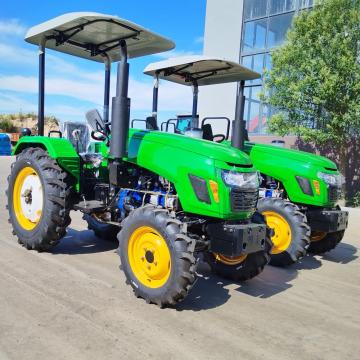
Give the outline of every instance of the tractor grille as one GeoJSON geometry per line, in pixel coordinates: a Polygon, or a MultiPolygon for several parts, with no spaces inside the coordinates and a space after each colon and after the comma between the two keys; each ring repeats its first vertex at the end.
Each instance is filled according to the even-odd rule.
{"type": "Polygon", "coordinates": [[[232,190],[231,188],[230,196],[231,208],[233,212],[252,211],[256,208],[258,197],[258,190],[245,190],[237,189],[233,188],[232,190]]]}
{"type": "Polygon", "coordinates": [[[328,187],[328,198],[330,202],[336,202],[339,198],[340,193],[340,189],[338,187],[329,185],[331,186],[328,187]]]}

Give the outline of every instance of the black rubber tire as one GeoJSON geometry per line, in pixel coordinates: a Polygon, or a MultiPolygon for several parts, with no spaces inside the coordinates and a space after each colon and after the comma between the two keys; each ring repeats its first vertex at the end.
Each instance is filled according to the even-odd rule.
{"type": "Polygon", "coordinates": [[[118,253],[121,259],[121,267],[124,272],[127,279],[127,283],[131,285],[136,296],[144,299],[148,303],[154,303],[161,307],[171,306],[183,300],[191,289],[195,282],[197,262],[194,256],[195,241],[186,235],[186,227],[183,223],[171,216],[167,210],[158,208],[151,205],[147,205],[131,212],[129,216],[123,221],[121,230],[118,235],[119,245],[118,253]],[[166,283],[162,286],[158,288],[151,288],[144,285],[140,282],[133,272],[129,263],[128,254],[128,242],[132,233],[140,226],[150,226],[156,230],[162,235],[166,242],[170,252],[171,262],[171,270],[170,275],[166,283]]]}
{"type": "MultiPolygon", "coordinates": [[[[268,234],[265,240],[264,250],[255,253],[249,254],[247,256],[241,263],[234,265],[229,265],[217,260],[214,254],[210,252],[206,252],[204,255],[204,259],[209,265],[212,271],[218,275],[227,279],[235,281],[246,281],[251,279],[260,274],[263,270],[265,266],[269,263],[270,259],[270,254],[272,246],[272,243],[268,234]]],[[[255,213],[252,219],[252,221],[256,223],[265,224],[265,220],[263,216],[259,213],[255,213]]]]}
{"type": "Polygon", "coordinates": [[[120,227],[115,225],[103,223],[99,221],[90,215],[86,214],[82,218],[87,222],[88,226],[88,229],[93,231],[95,235],[101,239],[108,241],[114,242],[118,242],[117,236],[120,230],[120,227]]]}
{"type": "Polygon", "coordinates": [[[69,214],[71,207],[71,200],[72,188],[67,173],[61,169],[55,160],[51,158],[47,152],[41,148],[35,148],[29,147],[22,151],[17,157],[11,168],[11,172],[8,178],[8,189],[6,192],[8,201],[7,208],[10,216],[9,221],[12,225],[13,229],[13,234],[17,236],[19,243],[29,250],[46,251],[57,244],[66,234],[66,229],[69,225],[71,221],[69,214]],[[42,215],[39,222],[35,228],[31,230],[24,229],[18,222],[14,213],[13,204],[13,190],[16,177],[20,170],[30,166],[37,172],[41,181],[44,193],[44,206],[42,211],[42,215]]]}
{"type": "Polygon", "coordinates": [[[331,232],[333,233],[327,233],[325,237],[322,240],[310,242],[309,249],[308,247],[308,252],[314,254],[321,254],[329,251],[334,249],[342,240],[345,232],[345,230],[341,230],[343,231],[331,232]]]}
{"type": "Polygon", "coordinates": [[[278,198],[263,198],[258,201],[257,210],[262,213],[266,211],[270,211],[280,214],[287,222],[291,229],[291,242],[288,248],[284,251],[278,254],[271,254],[270,264],[274,266],[284,267],[296,263],[301,258],[306,255],[306,252],[310,242],[310,228],[307,223],[307,218],[300,210],[297,205],[285,200],[278,198]]]}

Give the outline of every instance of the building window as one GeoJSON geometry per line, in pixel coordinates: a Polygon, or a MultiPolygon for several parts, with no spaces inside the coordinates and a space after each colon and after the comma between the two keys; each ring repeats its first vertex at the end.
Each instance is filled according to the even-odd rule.
{"type": "Polygon", "coordinates": [[[245,0],[244,7],[244,19],[247,20],[266,16],[267,12],[267,0],[245,0]]]}
{"type": "MultiPolygon", "coordinates": [[[[313,6],[313,0],[244,0],[242,37],[241,50],[241,63],[245,66],[253,70],[262,74],[265,69],[271,69],[271,50],[278,46],[282,45],[286,39],[286,34],[291,25],[294,14],[298,11],[313,6]]],[[[247,128],[250,134],[266,134],[266,121],[275,111],[265,104],[262,104],[259,98],[259,93],[263,90],[262,79],[255,79],[257,80],[247,81],[245,91],[246,100],[244,117],[247,122],[247,128]]]]}
{"type": "Polygon", "coordinates": [[[278,14],[291,11],[294,11],[296,7],[296,0],[269,0],[269,14],[271,15],[278,14]]]}
{"type": "Polygon", "coordinates": [[[252,52],[256,51],[265,50],[266,42],[267,23],[266,20],[257,20],[253,21],[247,22],[246,21],[244,31],[243,50],[248,52],[252,52]]]}
{"type": "Polygon", "coordinates": [[[291,25],[294,13],[293,12],[271,17],[269,18],[268,39],[268,43],[267,41],[268,48],[272,48],[280,45],[284,42],[286,38],[286,34],[291,25]]]}

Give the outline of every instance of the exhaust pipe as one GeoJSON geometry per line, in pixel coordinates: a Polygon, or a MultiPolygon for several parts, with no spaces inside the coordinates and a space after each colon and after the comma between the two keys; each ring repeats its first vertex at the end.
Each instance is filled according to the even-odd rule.
{"type": "Polygon", "coordinates": [[[126,156],[126,150],[128,139],[130,107],[130,100],[128,97],[129,64],[127,61],[127,48],[126,43],[123,39],[120,44],[120,50],[121,60],[118,64],[117,77],[116,96],[112,98],[111,134],[110,149],[110,156],[111,154],[117,163],[121,158],[126,156]]]}
{"type": "Polygon", "coordinates": [[[243,120],[244,114],[244,107],[245,103],[244,88],[245,83],[242,79],[238,88],[236,101],[235,118],[232,124],[232,132],[231,145],[236,148],[240,150],[244,150],[245,130],[245,125],[243,120]]]}

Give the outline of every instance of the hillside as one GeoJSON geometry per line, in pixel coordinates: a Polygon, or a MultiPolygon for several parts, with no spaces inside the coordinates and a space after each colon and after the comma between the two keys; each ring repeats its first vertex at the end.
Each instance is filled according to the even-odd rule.
{"type": "MultiPolygon", "coordinates": [[[[15,133],[20,132],[21,128],[25,127],[30,128],[33,134],[36,134],[37,130],[37,115],[34,113],[19,113],[17,114],[0,114],[0,132],[15,133]]],[[[44,133],[47,134],[51,130],[59,130],[59,120],[53,116],[45,116],[45,122],[44,133]]]]}

